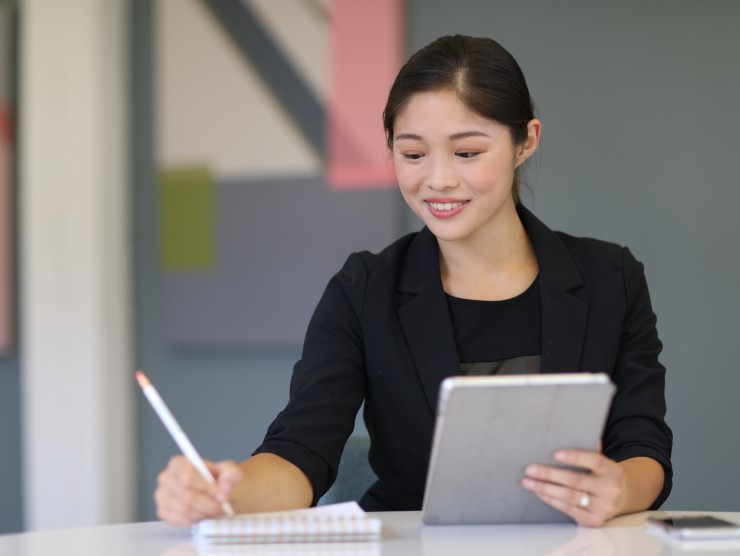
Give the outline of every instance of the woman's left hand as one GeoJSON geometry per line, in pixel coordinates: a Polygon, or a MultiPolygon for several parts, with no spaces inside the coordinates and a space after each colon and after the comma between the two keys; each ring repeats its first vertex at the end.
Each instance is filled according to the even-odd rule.
{"type": "Polygon", "coordinates": [[[626,487],[625,473],[621,465],[600,453],[576,450],[560,450],[555,453],[555,459],[566,465],[586,469],[587,473],[543,465],[530,465],[525,470],[525,476],[522,480],[522,486],[535,494],[546,503],[572,517],[578,524],[591,527],[598,527],[619,513],[626,487]]]}

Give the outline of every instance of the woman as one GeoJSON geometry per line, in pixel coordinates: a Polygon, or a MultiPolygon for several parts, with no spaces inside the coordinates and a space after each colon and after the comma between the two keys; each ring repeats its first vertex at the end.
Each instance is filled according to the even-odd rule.
{"type": "Polygon", "coordinates": [[[301,360],[295,366],[288,405],[270,426],[264,441],[252,457],[239,464],[231,462],[209,463],[218,483],[206,484],[183,457],[175,457],[160,475],[155,497],[160,518],[180,525],[221,514],[220,502],[228,498],[237,512],[304,507],[316,502],[334,481],[343,445],[353,429],[355,414],[364,401],[364,418],[372,443],[369,459],[379,479],[360,501],[366,510],[415,510],[421,508],[439,384],[446,375],[474,373],[606,372],[618,387],[605,429],[602,452],[565,450],[555,455],[560,462],[590,470],[585,474],[535,464],[526,469],[521,486],[583,525],[599,526],[615,515],[657,507],[669,494],[671,483],[671,432],[664,421],[664,369],[658,361],[660,343],[642,269],[627,249],[608,243],[552,232],[518,202],[518,169],[538,148],[541,130],[522,72],[511,55],[491,39],[454,36],[440,38],[415,54],[401,70],[392,87],[384,113],[384,123],[400,189],[406,202],[426,225],[421,232],[407,235],[377,254],[353,253],[329,284],[309,324],[301,360]]]}

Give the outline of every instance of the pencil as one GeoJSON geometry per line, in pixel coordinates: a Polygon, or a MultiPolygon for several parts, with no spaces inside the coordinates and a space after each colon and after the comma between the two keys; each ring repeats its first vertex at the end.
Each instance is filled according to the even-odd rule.
{"type": "MultiPolygon", "coordinates": [[[[140,370],[135,373],[135,377],[144,394],[162,422],[182,452],[188,460],[207,481],[215,484],[215,479],[210,471],[205,464],[193,445],[185,434],[160,396],[145,374],[140,370]]],[[[228,501],[222,502],[222,508],[225,514],[229,516],[235,515],[233,509],[228,501]]]]}

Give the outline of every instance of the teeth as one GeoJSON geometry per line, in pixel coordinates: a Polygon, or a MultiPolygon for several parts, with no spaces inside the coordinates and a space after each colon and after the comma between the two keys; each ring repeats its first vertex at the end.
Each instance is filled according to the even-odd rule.
{"type": "Polygon", "coordinates": [[[441,211],[448,211],[458,207],[462,205],[462,203],[430,203],[430,205],[433,209],[441,211]]]}

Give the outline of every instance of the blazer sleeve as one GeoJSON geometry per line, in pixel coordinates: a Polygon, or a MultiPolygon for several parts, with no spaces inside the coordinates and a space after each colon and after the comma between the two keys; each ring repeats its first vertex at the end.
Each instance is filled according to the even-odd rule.
{"type": "Polygon", "coordinates": [[[366,382],[364,349],[361,319],[367,281],[367,270],[361,256],[353,254],[347,260],[343,268],[329,282],[308,325],[301,358],[295,365],[290,386],[290,400],[269,427],[264,440],[254,453],[269,452],[280,456],[296,465],[305,473],[312,485],[314,506],[334,482],[343,448],[354,427],[356,416],[365,396],[366,382]]]}
{"type": "Polygon", "coordinates": [[[634,257],[628,249],[624,248],[622,254],[624,292],[627,306],[621,334],[619,347],[612,377],[618,388],[605,430],[604,441],[604,451],[607,456],[618,461],[640,456],[649,457],[659,462],[665,470],[664,488],[650,509],[658,508],[669,495],[672,485],[672,468],[671,463],[672,433],[665,421],[666,406],[665,397],[665,367],[657,360],[662,348],[656,329],[656,317],[652,309],[643,267],[634,257]]]}

